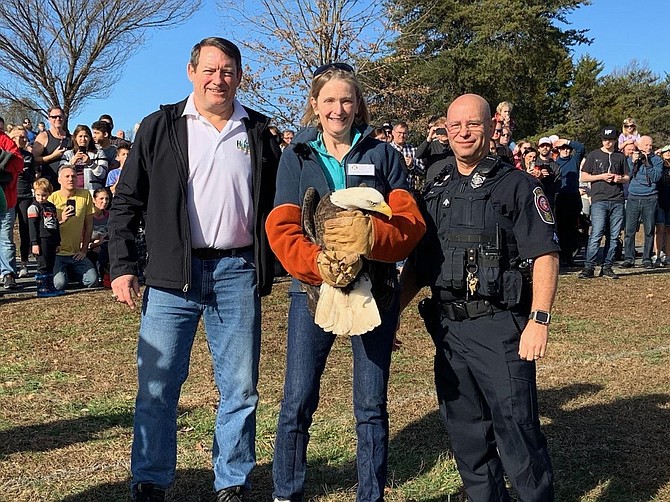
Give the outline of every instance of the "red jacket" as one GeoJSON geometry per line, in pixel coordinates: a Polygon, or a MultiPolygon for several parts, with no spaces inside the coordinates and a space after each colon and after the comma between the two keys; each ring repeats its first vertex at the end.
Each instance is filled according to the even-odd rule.
{"type": "Polygon", "coordinates": [[[22,171],[24,166],[22,157],[19,149],[13,141],[4,132],[0,132],[0,149],[11,152],[14,156],[6,165],[5,170],[11,174],[12,174],[12,181],[6,186],[3,189],[5,196],[8,209],[14,208],[17,202],[17,184],[18,176],[22,171]]]}

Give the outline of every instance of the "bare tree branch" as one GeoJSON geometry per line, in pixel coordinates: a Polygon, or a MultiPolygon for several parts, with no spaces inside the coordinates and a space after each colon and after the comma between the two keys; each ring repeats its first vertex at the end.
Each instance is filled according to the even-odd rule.
{"type": "Polygon", "coordinates": [[[69,115],[90,99],[106,97],[121,74],[120,70],[130,55],[140,49],[148,30],[173,26],[182,23],[200,7],[201,0],[70,0],[3,0],[0,4],[0,101],[18,104],[28,109],[46,111],[51,105],[59,105],[69,115]]]}
{"type": "Polygon", "coordinates": [[[290,2],[275,2],[271,0],[218,0],[224,23],[227,28],[238,26],[240,30],[236,37],[255,71],[247,70],[241,94],[258,108],[271,115],[282,125],[296,124],[302,113],[314,69],[326,63],[345,60],[357,67],[359,74],[364,71],[369,62],[384,56],[389,50],[387,45],[393,35],[385,3],[356,0],[294,0],[290,2]]]}

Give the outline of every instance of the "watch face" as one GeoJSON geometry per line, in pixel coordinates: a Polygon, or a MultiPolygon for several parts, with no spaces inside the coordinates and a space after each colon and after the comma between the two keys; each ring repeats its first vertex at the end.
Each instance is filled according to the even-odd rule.
{"type": "Polygon", "coordinates": [[[535,314],[535,320],[540,323],[544,324],[548,324],[550,319],[550,314],[546,312],[540,311],[536,311],[535,314]]]}

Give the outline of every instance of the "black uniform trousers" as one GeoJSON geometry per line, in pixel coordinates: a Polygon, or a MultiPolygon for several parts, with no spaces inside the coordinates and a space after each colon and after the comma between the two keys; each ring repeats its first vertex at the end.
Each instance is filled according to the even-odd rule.
{"type": "Polygon", "coordinates": [[[504,502],[510,500],[503,477],[503,468],[522,502],[554,501],[553,473],[545,438],[540,429],[537,400],[535,362],[520,359],[518,352],[520,335],[528,316],[508,311],[501,311],[488,316],[458,321],[443,318],[439,324],[429,328],[437,350],[434,364],[436,388],[442,415],[447,427],[459,471],[470,502],[504,502]]]}

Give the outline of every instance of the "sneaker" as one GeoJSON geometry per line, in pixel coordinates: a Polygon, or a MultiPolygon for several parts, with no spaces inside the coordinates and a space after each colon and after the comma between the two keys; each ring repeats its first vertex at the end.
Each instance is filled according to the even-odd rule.
{"type": "Polygon", "coordinates": [[[619,279],[619,276],[615,273],[611,267],[603,267],[601,271],[601,276],[606,277],[612,279],[619,279]]]}
{"type": "Polygon", "coordinates": [[[632,262],[628,261],[623,261],[625,262],[621,263],[620,267],[626,269],[633,268],[634,266],[634,264],[632,262]]]}
{"type": "Polygon", "coordinates": [[[588,279],[593,278],[595,277],[594,270],[595,269],[585,268],[579,273],[577,277],[580,279],[588,279]]]}
{"type": "Polygon", "coordinates": [[[161,502],[165,501],[166,495],[166,491],[150,483],[139,483],[133,487],[131,495],[131,501],[136,502],[161,502]]]}
{"type": "Polygon", "coordinates": [[[28,277],[29,273],[28,269],[26,264],[23,264],[18,274],[18,275],[19,278],[23,278],[28,277]]]}
{"type": "Polygon", "coordinates": [[[643,262],[642,266],[646,269],[652,269],[653,267],[652,263],[650,262],[643,262]]]}
{"type": "Polygon", "coordinates": [[[243,487],[239,486],[236,486],[223,489],[218,491],[216,495],[216,502],[242,502],[243,500],[242,495],[243,487]]]}
{"type": "Polygon", "coordinates": [[[16,281],[13,274],[9,273],[10,274],[6,274],[3,278],[3,285],[4,289],[16,289],[17,287],[16,281]]]}

